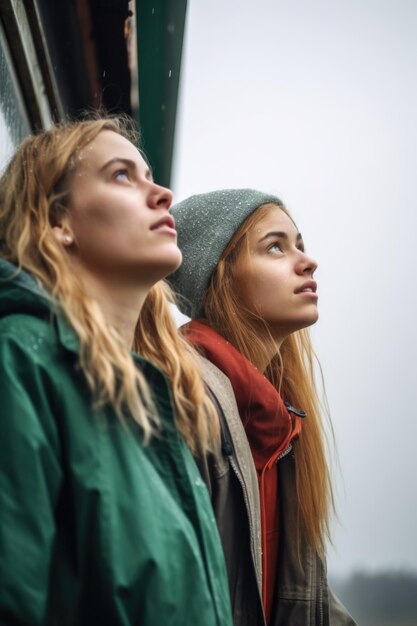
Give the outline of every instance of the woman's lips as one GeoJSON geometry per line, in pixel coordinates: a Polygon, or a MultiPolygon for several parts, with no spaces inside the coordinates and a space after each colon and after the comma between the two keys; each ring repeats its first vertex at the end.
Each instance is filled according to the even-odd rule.
{"type": "Polygon", "coordinates": [[[300,295],[317,299],[318,298],[317,289],[317,283],[311,280],[306,282],[299,287],[293,292],[297,295],[300,295]]]}
{"type": "Polygon", "coordinates": [[[154,224],[151,228],[152,231],[164,232],[168,234],[175,235],[176,237],[177,233],[175,227],[175,222],[172,216],[168,215],[162,218],[154,224]]]}

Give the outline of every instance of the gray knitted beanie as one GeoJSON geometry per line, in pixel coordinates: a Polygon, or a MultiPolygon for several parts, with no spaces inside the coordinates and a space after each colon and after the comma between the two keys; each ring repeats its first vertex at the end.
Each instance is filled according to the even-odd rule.
{"type": "Polygon", "coordinates": [[[251,189],[226,189],[192,196],[172,207],[171,212],[175,220],[178,233],[178,245],[183,255],[183,262],[177,271],[168,278],[175,291],[184,298],[183,312],[193,318],[199,315],[211,275],[229,241],[247,217],[263,204],[272,203],[282,206],[282,201],[275,196],[251,189]]]}

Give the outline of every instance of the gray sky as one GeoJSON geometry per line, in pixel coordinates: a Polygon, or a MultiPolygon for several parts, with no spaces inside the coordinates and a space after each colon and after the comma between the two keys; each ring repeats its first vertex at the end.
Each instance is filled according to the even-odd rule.
{"type": "Polygon", "coordinates": [[[286,0],[189,0],[173,189],[177,202],[193,193],[219,188],[247,186],[278,194],[287,203],[304,237],[308,252],[318,260],[319,305],[321,316],[312,333],[322,366],[337,440],[341,471],[336,485],[340,523],[334,525],[334,548],[329,555],[329,570],[343,574],[354,568],[375,569],[405,567],[417,570],[417,401],[416,360],[417,262],[414,243],[417,215],[417,37],[417,3],[413,0],[286,0]]]}

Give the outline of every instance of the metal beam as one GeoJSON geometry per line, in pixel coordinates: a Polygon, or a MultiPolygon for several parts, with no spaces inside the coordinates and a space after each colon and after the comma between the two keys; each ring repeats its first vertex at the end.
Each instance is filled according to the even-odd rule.
{"type": "Polygon", "coordinates": [[[46,90],[41,66],[39,64],[31,28],[24,3],[17,0],[3,0],[0,7],[0,15],[13,59],[19,78],[21,89],[33,128],[45,128],[51,125],[53,116],[49,101],[45,94],[46,90]]]}
{"type": "Polygon", "coordinates": [[[187,0],[136,0],[137,34],[138,46],[139,100],[139,123],[142,135],[142,145],[153,170],[155,180],[166,186],[170,185],[180,73],[187,0]]]}

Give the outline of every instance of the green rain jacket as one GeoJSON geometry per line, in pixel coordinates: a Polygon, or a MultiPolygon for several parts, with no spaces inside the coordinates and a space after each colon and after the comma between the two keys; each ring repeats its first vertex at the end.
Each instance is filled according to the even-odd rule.
{"type": "Polygon", "coordinates": [[[9,279],[16,267],[0,260],[0,625],[95,626],[231,626],[232,622],[224,561],[208,494],[191,455],[174,425],[168,384],[160,371],[142,358],[133,356],[153,390],[163,425],[162,433],[144,447],[139,427],[127,419],[124,426],[110,408],[93,408],[91,394],[78,364],[78,343],[75,335],[49,297],[26,272],[9,279]]]}

